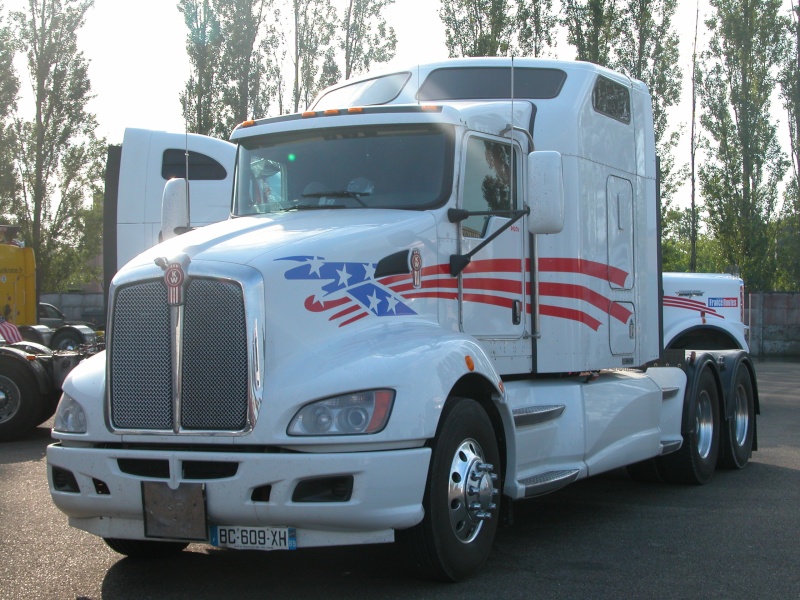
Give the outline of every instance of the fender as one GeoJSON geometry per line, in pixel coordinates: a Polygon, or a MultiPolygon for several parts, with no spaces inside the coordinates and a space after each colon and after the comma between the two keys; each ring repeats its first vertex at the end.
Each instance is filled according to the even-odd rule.
{"type": "MultiPolygon", "coordinates": [[[[735,410],[736,386],[736,377],[740,369],[746,369],[752,385],[754,406],[754,416],[760,414],[760,406],[754,367],[750,355],[744,351],[715,351],[711,353],[716,359],[719,369],[719,373],[724,402],[723,420],[727,421],[732,418],[735,410]]],[[[757,450],[757,427],[754,428],[753,450],[757,450]]]]}
{"type": "Polygon", "coordinates": [[[683,412],[681,426],[681,434],[685,435],[691,432],[695,426],[695,416],[694,411],[695,403],[690,400],[696,396],[700,375],[706,367],[710,370],[716,382],[717,389],[719,394],[724,397],[724,389],[721,384],[720,370],[716,362],[714,355],[708,352],[692,352],[687,353],[685,362],[683,367],[687,377],[686,391],[684,397],[683,412]]]}
{"type": "MultiPolygon", "coordinates": [[[[20,348],[13,346],[8,346],[0,347],[0,360],[4,360],[13,361],[19,364],[23,364],[35,378],[40,391],[42,395],[47,397],[51,395],[53,391],[51,380],[46,370],[39,360],[29,360],[31,354],[20,348]]],[[[22,342],[18,344],[24,348],[28,343],[22,342]]]]}
{"type": "Polygon", "coordinates": [[[54,331],[51,337],[53,339],[62,332],[68,331],[77,333],[82,340],[84,344],[92,344],[96,343],[96,333],[89,327],[85,325],[75,324],[70,325],[63,325],[54,331]]]}
{"type": "MultiPolygon", "coordinates": [[[[494,393],[503,396],[501,379],[488,356],[475,339],[462,333],[445,330],[431,322],[419,320],[375,325],[338,337],[312,356],[301,354],[272,367],[272,371],[267,375],[264,396],[269,399],[279,394],[283,400],[273,421],[277,422],[271,436],[296,446],[298,438],[286,438],[285,426],[302,405],[324,398],[360,390],[390,388],[397,392],[393,413],[386,430],[371,440],[377,442],[420,441],[434,437],[444,405],[458,383],[468,376],[471,381],[480,376],[494,393]],[[347,356],[347,368],[342,367],[341,356],[347,356]]],[[[314,439],[304,439],[303,444],[316,444],[314,439]]]]}
{"type": "Polygon", "coordinates": [[[709,323],[707,319],[695,318],[681,320],[664,332],[664,347],[669,348],[672,342],[684,334],[696,332],[707,332],[713,334],[723,335],[733,340],[737,347],[726,348],[731,350],[738,349],[747,350],[749,347],[742,332],[736,327],[728,322],[723,321],[716,319],[713,325],[709,323]]]}

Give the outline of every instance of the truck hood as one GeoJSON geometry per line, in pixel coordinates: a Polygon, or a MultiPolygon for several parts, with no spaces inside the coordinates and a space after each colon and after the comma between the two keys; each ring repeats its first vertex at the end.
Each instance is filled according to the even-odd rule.
{"type": "Polygon", "coordinates": [[[259,267],[268,261],[275,260],[277,254],[290,256],[296,254],[306,255],[322,252],[349,256],[362,255],[364,261],[384,258],[380,253],[392,248],[396,250],[407,248],[417,240],[422,232],[434,227],[434,217],[428,212],[369,209],[330,209],[280,213],[270,215],[232,219],[197,229],[151,248],[128,263],[122,271],[151,266],[158,257],[170,258],[184,253],[192,262],[199,261],[225,262],[259,267]],[[375,244],[371,239],[381,238],[381,243],[375,244]]]}

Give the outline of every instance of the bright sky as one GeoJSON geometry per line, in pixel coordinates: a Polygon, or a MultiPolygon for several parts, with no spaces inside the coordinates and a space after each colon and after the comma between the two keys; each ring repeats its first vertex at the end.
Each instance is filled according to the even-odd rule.
{"type": "MultiPolygon", "coordinates": [[[[176,8],[177,0],[138,0],[131,2],[116,0],[95,0],[95,7],[88,12],[85,26],[78,34],[79,45],[90,60],[89,72],[95,97],[89,108],[96,114],[100,125],[100,135],[105,135],[110,143],[120,143],[125,127],[138,127],[181,132],[184,126],[178,97],[188,79],[190,66],[185,50],[186,29],[182,16],[176,8]]],[[[398,36],[397,55],[392,64],[402,64],[447,58],[444,42],[444,28],[438,16],[439,0],[398,0],[386,13],[387,21],[394,26],[398,36]]]]}

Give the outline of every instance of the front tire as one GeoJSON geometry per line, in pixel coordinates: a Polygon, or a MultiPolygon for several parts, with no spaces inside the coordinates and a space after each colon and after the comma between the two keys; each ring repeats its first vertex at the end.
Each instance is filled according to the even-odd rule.
{"type": "Polygon", "coordinates": [[[736,376],[734,395],[734,411],[731,419],[726,421],[726,425],[723,429],[723,452],[721,457],[720,464],[723,468],[734,469],[740,469],[745,467],[752,454],[755,426],[754,392],[748,369],[743,365],[739,365],[736,376]]]}
{"type": "Polygon", "coordinates": [[[423,576],[444,581],[459,581],[470,577],[480,570],[490,553],[499,519],[498,505],[501,467],[498,446],[493,427],[486,413],[478,403],[471,399],[451,398],[445,407],[433,445],[433,451],[423,503],[425,514],[422,522],[409,530],[398,532],[398,537],[407,546],[412,561],[423,576]]]}
{"type": "Polygon", "coordinates": [[[187,547],[189,543],[179,542],[121,539],[119,538],[103,538],[106,544],[114,551],[129,557],[139,559],[160,558],[179,553],[187,547]]]}
{"type": "Polygon", "coordinates": [[[691,416],[691,429],[683,435],[683,444],[679,450],[660,458],[660,472],[666,481],[673,483],[701,485],[709,482],[714,473],[719,453],[720,441],[720,419],[719,394],[715,379],[709,368],[705,368],[700,376],[695,394],[687,406],[691,416]]]}

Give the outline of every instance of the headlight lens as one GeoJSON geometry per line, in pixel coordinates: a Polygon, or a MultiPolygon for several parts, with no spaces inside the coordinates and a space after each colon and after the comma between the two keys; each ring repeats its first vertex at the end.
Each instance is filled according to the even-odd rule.
{"type": "Polygon", "coordinates": [[[81,405],[75,399],[64,393],[58,405],[54,421],[54,431],[65,433],[73,433],[75,434],[86,433],[87,429],[87,421],[85,413],[81,405]]]}
{"type": "Polygon", "coordinates": [[[336,435],[357,435],[378,433],[385,428],[392,410],[395,394],[394,390],[373,390],[338,396],[318,401],[305,406],[294,416],[287,430],[287,434],[293,436],[336,435]]]}

